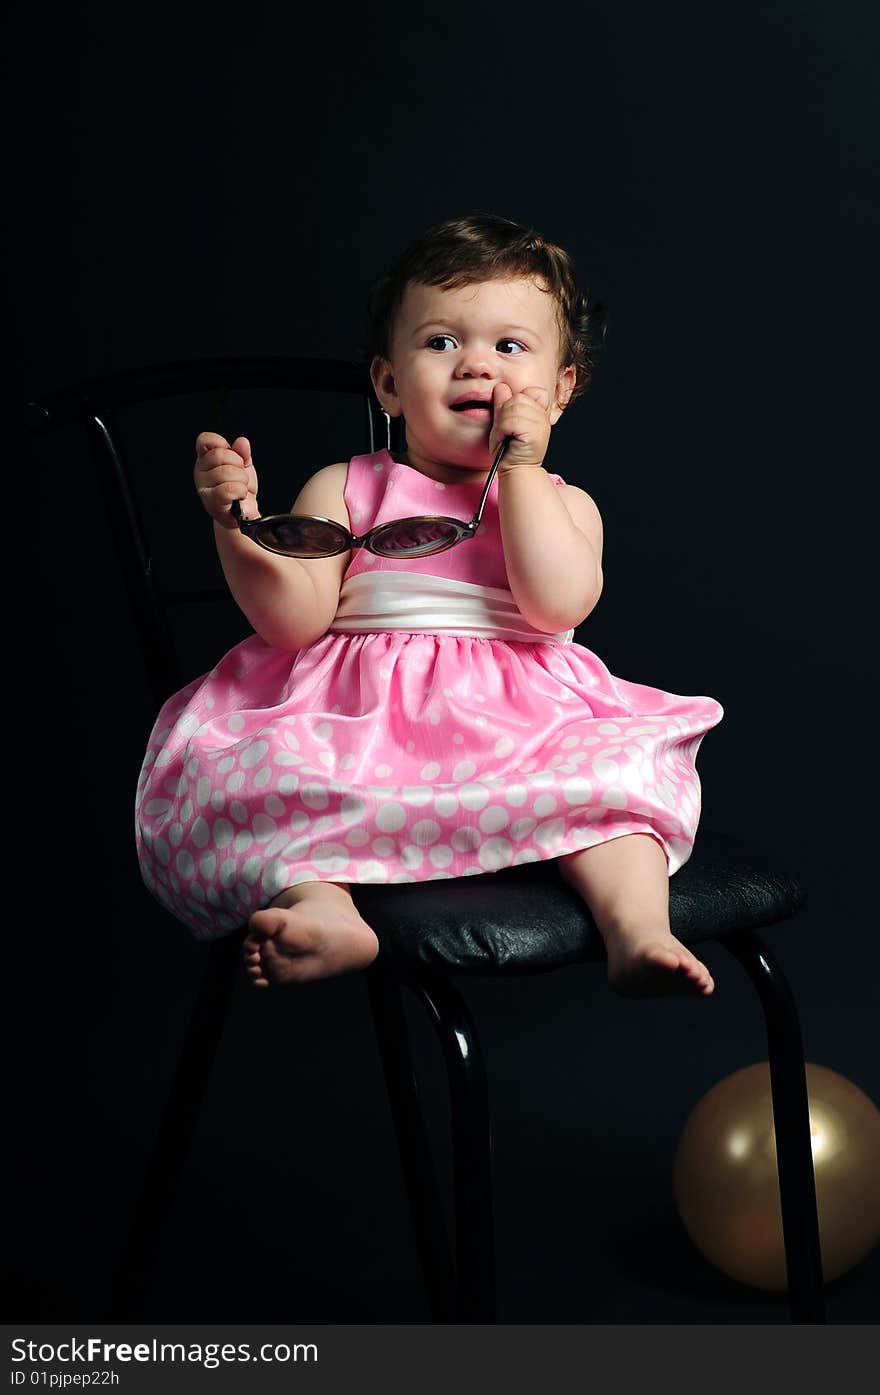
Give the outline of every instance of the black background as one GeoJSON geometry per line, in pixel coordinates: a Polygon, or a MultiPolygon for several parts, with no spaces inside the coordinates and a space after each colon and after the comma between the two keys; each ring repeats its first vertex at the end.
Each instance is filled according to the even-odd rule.
{"type": "MultiPolygon", "coordinates": [[[[22,167],[13,212],[11,374],[17,401],[121,368],[228,353],[354,355],[361,347],[367,286],[426,224],[468,210],[487,209],[532,225],[566,245],[611,324],[593,389],[555,429],[548,465],[594,496],[606,522],[605,593],[576,636],[623,678],[719,699],[727,715],[700,750],[705,825],[775,846],[808,884],[808,909],[771,936],[800,1008],[807,1056],[876,1096],[878,1081],[875,808],[877,733],[875,390],[877,367],[877,8],[867,3],[676,4],[448,6],[416,18],[411,6],[315,7],[308,20],[258,0],[231,17],[213,8],[74,5],[34,21],[12,46],[19,81],[10,144],[22,167]]],[[[22,1176],[12,1206],[14,1317],[83,1320],[98,1314],[202,967],[198,949],[141,887],[133,850],[132,794],[153,713],[89,459],[74,430],[16,448],[10,503],[48,527],[14,572],[6,608],[21,630],[7,675],[23,764],[25,838],[6,868],[22,902],[8,922],[22,1022],[13,1076],[27,1085],[13,1134],[22,1176]]],[[[591,968],[510,984],[464,984],[485,1035],[495,1126],[502,1322],[785,1322],[785,1300],[730,1283],[695,1253],[673,1210],[670,1172],[677,1137],[692,1106],[718,1079],[767,1055],[756,999],[734,961],[707,951],[718,989],[712,1001],[622,1002],[591,968]]],[[[417,1322],[427,1319],[362,982],[350,977],[285,995],[239,991],[143,1320],[417,1322]]],[[[209,531],[190,487],[194,435],[213,427],[252,435],[257,466],[283,508],[314,469],[364,446],[316,407],[304,422],[287,403],[197,401],[128,423],[167,566],[218,578],[209,531]]],[[[873,1321],[878,1307],[878,1251],[828,1290],[831,1321],[873,1321]]],[[[226,610],[190,634],[191,677],[247,631],[240,617],[226,610]]],[[[420,1036],[429,1079],[440,1079],[430,1040],[420,1036]]],[[[445,1100],[432,1086],[439,1134],[445,1100]]]]}

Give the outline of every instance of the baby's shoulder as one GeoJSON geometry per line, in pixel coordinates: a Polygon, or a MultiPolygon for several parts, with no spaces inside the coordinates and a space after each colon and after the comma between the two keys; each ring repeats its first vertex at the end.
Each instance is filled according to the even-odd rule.
{"type": "Polygon", "coordinates": [[[307,480],[296,499],[292,512],[307,513],[333,518],[341,522],[345,520],[347,513],[344,498],[348,467],[348,461],[334,463],[320,468],[307,480]]]}
{"type": "Polygon", "coordinates": [[[560,482],[557,486],[561,498],[576,526],[592,540],[601,540],[603,527],[600,511],[592,497],[585,491],[579,487],[560,482]]]}
{"type": "Polygon", "coordinates": [[[343,461],[330,464],[320,468],[307,480],[307,486],[317,482],[324,486],[337,486],[341,481],[344,486],[350,462],[343,461]]]}

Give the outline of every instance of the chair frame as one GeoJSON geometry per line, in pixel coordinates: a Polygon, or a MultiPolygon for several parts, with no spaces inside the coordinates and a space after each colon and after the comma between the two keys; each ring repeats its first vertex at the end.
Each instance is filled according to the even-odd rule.
{"type": "MultiPolygon", "coordinates": [[[[491,1133],[487,1077],[477,1031],[464,999],[449,976],[382,952],[364,973],[401,1161],[404,1181],[433,1322],[488,1324],[497,1322],[492,1193],[491,1133]],[[405,1013],[405,992],[421,1005],[440,1045],[448,1074],[453,1172],[453,1241],[447,1234],[442,1195],[427,1134],[405,1013]]],[[[119,408],[157,398],[217,389],[275,388],[361,394],[365,402],[368,450],[390,444],[388,423],[374,396],[366,367],[346,360],[319,360],[290,357],[237,357],[206,359],[149,367],[94,380],[26,403],[26,424],[36,435],[78,423],[88,435],[156,705],[184,685],[168,621],[168,605],[216,598],[220,591],[163,591],[158,580],[123,454],[112,427],[112,414],[119,408]]],[[[756,930],[739,930],[714,936],[742,967],[759,996],[766,1026],[791,1322],[800,1325],[826,1322],[804,1052],[800,1024],[792,993],[780,968],[756,930]]],[[[108,1319],[130,1321],[150,1276],[164,1222],[193,1135],[227,1015],[242,939],[235,934],[207,945],[205,970],[127,1237],[115,1271],[108,1319]]]]}

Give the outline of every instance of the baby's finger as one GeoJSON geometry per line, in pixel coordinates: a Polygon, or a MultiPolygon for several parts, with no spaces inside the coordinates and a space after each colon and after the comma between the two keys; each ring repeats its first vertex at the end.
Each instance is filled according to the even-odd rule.
{"type": "Polygon", "coordinates": [[[196,445],[197,458],[214,449],[221,448],[228,448],[229,444],[223,436],[213,432],[202,432],[197,436],[196,445]]]}
{"type": "Polygon", "coordinates": [[[536,385],[527,387],[522,390],[524,394],[539,403],[545,410],[549,410],[550,402],[550,396],[546,388],[536,385]]]}
{"type": "Polygon", "coordinates": [[[196,492],[212,513],[215,509],[228,510],[233,500],[244,500],[248,493],[246,481],[243,475],[236,478],[216,480],[210,484],[197,486],[196,492]]]}
{"type": "Polygon", "coordinates": [[[251,447],[248,438],[239,435],[231,444],[231,449],[240,455],[246,466],[251,464],[251,447]]]}
{"type": "Polygon", "coordinates": [[[239,454],[228,448],[223,450],[216,449],[200,457],[195,464],[194,474],[200,484],[212,484],[234,479],[246,480],[250,469],[239,454]]]}
{"type": "Polygon", "coordinates": [[[224,527],[231,529],[237,527],[237,521],[230,512],[233,501],[245,502],[248,492],[244,474],[240,473],[236,479],[220,481],[209,486],[197,486],[198,497],[208,514],[224,527]]]}
{"type": "Polygon", "coordinates": [[[492,400],[493,411],[492,422],[488,443],[490,454],[494,454],[507,433],[507,431],[500,426],[499,419],[502,409],[513,398],[513,392],[506,383],[497,383],[493,391],[492,400]]]}

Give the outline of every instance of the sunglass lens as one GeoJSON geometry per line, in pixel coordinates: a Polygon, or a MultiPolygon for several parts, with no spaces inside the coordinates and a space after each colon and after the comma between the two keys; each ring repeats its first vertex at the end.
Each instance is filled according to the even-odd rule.
{"type": "Polygon", "coordinates": [[[269,549],[292,557],[313,558],[334,555],[343,549],[345,542],[343,530],[335,524],[316,519],[289,517],[261,519],[251,531],[258,542],[269,549]]]}
{"type": "Polygon", "coordinates": [[[460,530],[453,524],[440,519],[426,519],[391,523],[376,532],[373,541],[374,550],[384,556],[412,557],[432,554],[446,549],[459,540],[460,530]]]}

